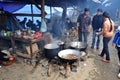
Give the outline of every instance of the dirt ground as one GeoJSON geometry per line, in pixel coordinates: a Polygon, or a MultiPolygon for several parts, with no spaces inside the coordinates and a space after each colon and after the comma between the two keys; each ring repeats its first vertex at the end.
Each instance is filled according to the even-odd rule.
{"type": "Polygon", "coordinates": [[[39,65],[35,68],[32,66],[25,63],[24,64],[24,60],[20,58],[18,58],[16,62],[12,65],[8,66],[2,66],[0,69],[0,80],[118,80],[117,75],[119,67],[117,66],[118,60],[117,54],[117,50],[111,46],[111,42],[109,45],[110,49],[109,48],[110,52],[111,59],[110,63],[105,63],[101,61],[102,59],[97,55],[101,52],[102,46],[102,40],[101,42],[101,46],[99,50],[93,49],[90,48],[91,41],[91,37],[90,39],[88,49],[88,59],[87,57],[86,61],[80,62],[80,64],[78,68],[77,72],[70,72],[70,77],[66,78],[65,78],[63,74],[61,74],[61,72],[57,69],[53,71],[52,72],[50,77],[47,76],[47,67],[48,61],[45,59],[42,60],[39,65]]]}

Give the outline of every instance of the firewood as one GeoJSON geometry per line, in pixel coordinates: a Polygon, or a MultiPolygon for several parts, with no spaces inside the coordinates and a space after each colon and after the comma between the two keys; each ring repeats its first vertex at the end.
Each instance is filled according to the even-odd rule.
{"type": "Polygon", "coordinates": [[[66,77],[67,79],[70,75],[70,65],[68,61],[66,68],[65,78],[66,77]]]}

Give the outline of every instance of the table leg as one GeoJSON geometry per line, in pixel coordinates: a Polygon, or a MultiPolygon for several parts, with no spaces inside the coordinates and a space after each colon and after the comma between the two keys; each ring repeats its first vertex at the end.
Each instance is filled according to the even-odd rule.
{"type": "Polygon", "coordinates": [[[70,75],[70,66],[69,62],[67,62],[66,69],[65,77],[68,78],[70,75]]]}
{"type": "Polygon", "coordinates": [[[15,46],[15,42],[14,37],[11,37],[12,49],[13,49],[12,52],[14,54],[16,54],[15,46]]]}
{"type": "Polygon", "coordinates": [[[32,44],[30,41],[30,64],[32,64],[33,55],[32,44]]]}

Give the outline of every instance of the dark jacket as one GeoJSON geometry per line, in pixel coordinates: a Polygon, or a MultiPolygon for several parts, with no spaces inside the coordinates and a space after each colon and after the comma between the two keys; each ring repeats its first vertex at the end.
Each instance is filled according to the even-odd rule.
{"type": "Polygon", "coordinates": [[[78,30],[84,32],[88,32],[88,26],[91,25],[91,18],[92,17],[88,16],[85,18],[84,19],[84,14],[80,14],[82,15],[79,15],[77,21],[80,25],[78,28],[78,30]]]}
{"type": "Polygon", "coordinates": [[[102,27],[104,20],[102,15],[96,15],[93,17],[92,24],[93,30],[98,30],[99,28],[103,28],[102,27]]]}
{"type": "Polygon", "coordinates": [[[70,30],[73,26],[72,22],[70,20],[69,24],[68,22],[65,23],[66,27],[65,26],[66,30],[70,30]]]}

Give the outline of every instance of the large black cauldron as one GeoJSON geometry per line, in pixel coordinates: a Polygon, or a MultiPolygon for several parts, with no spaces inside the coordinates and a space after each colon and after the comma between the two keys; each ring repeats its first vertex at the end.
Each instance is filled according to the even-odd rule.
{"type": "Polygon", "coordinates": [[[48,58],[50,60],[54,58],[56,57],[54,56],[58,56],[58,51],[59,53],[60,49],[59,45],[58,45],[54,43],[49,43],[51,44],[47,44],[44,46],[44,50],[46,58],[48,58]]]}

